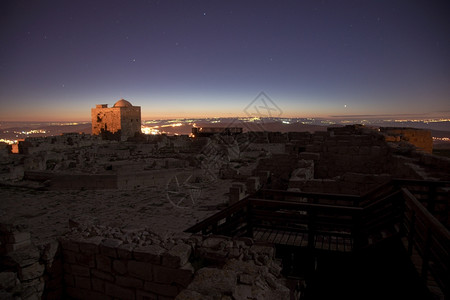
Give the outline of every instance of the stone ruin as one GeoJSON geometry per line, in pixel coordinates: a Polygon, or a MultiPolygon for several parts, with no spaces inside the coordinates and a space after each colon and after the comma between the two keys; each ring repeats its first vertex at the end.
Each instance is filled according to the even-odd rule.
{"type": "MultiPolygon", "coordinates": [[[[39,189],[138,189],[145,185],[163,185],[174,171],[190,168],[205,169],[219,178],[233,180],[229,194],[229,204],[233,204],[263,187],[299,191],[361,195],[372,188],[393,178],[450,180],[450,159],[429,155],[430,137],[419,130],[375,130],[355,125],[341,128],[331,128],[327,132],[245,133],[230,137],[203,137],[191,139],[186,136],[176,137],[161,136],[145,137],[130,142],[105,141],[88,135],[64,135],[59,137],[26,139],[21,155],[4,155],[0,176],[4,184],[33,187],[39,189]]],[[[1,227],[0,299],[60,299],[64,296],[76,299],[239,299],[289,299],[300,292],[300,286],[290,285],[280,273],[281,267],[271,246],[258,245],[248,238],[234,239],[221,236],[193,236],[181,234],[177,237],[164,238],[148,229],[120,229],[72,222],[70,232],[56,241],[36,246],[31,243],[29,229],[5,223],[1,227]]]]}
{"type": "Polygon", "coordinates": [[[254,244],[253,240],[246,238],[233,239],[221,236],[182,235],[165,239],[147,229],[132,228],[125,230],[93,225],[83,225],[72,222],[72,230],[58,240],[39,247],[30,244],[30,233],[3,223],[1,228],[2,238],[2,270],[0,274],[0,295],[1,299],[153,299],[231,299],[242,300],[250,298],[259,299],[290,299],[290,295],[298,291],[286,287],[286,281],[281,275],[281,264],[275,258],[274,248],[269,246],[254,244]]]}

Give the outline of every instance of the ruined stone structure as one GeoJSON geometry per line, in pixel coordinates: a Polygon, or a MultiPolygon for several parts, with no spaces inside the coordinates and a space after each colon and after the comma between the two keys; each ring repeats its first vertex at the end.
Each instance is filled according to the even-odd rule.
{"type": "Polygon", "coordinates": [[[92,125],[92,135],[100,135],[105,139],[113,139],[125,141],[130,137],[132,137],[141,132],[141,110],[140,106],[134,106],[126,100],[122,99],[115,103],[113,107],[109,108],[107,104],[99,104],[94,108],[91,109],[92,125]]]}
{"type": "Polygon", "coordinates": [[[429,153],[432,153],[433,147],[433,140],[431,135],[431,131],[427,130],[411,128],[384,127],[386,128],[380,128],[380,131],[384,133],[386,141],[391,142],[396,142],[405,141],[415,146],[419,150],[429,153]]]}
{"type": "Polygon", "coordinates": [[[243,128],[239,127],[204,127],[198,128],[194,127],[193,129],[192,127],[192,134],[196,137],[208,137],[212,136],[216,134],[231,136],[231,135],[235,135],[243,133],[243,128]]]}
{"type": "MultiPolygon", "coordinates": [[[[0,183],[5,186],[6,199],[16,199],[28,205],[33,197],[51,199],[38,209],[24,205],[20,210],[9,208],[8,218],[0,219],[0,299],[15,297],[26,299],[216,299],[293,299],[294,294],[302,292],[304,280],[291,280],[293,267],[304,268],[303,263],[309,261],[306,235],[276,235],[286,240],[263,240],[283,222],[291,212],[263,205],[268,202],[297,201],[304,209],[291,215],[296,221],[307,220],[309,207],[329,206],[324,209],[344,211],[348,205],[351,213],[358,211],[370,222],[368,206],[359,206],[375,188],[391,193],[389,182],[400,184],[404,180],[410,180],[408,184],[425,180],[436,188],[430,190],[426,185],[407,187],[421,196],[434,195],[434,204],[425,204],[437,222],[450,227],[449,182],[450,159],[425,152],[418,147],[420,141],[429,141],[427,131],[403,129],[399,132],[361,126],[332,127],[323,132],[248,132],[229,135],[223,132],[192,138],[186,136],[144,135],[119,143],[113,140],[101,140],[98,135],[106,135],[123,138],[124,126],[112,133],[114,108],[101,107],[93,110],[93,118],[104,111],[103,120],[97,124],[98,136],[71,134],[27,139],[20,144],[20,154],[5,154],[0,164],[0,183]],[[223,217],[208,228],[229,228],[228,221],[252,220],[254,231],[251,238],[234,235],[227,237],[221,232],[181,231],[196,221],[204,220],[215,209],[224,208],[235,218],[223,217]],[[69,204],[75,209],[75,199],[92,199],[92,203],[74,211],[60,208],[69,204]],[[262,188],[267,191],[267,199],[248,200],[248,195],[256,195],[262,188]],[[294,258],[287,250],[289,240],[301,248],[294,258]],[[191,209],[192,190],[200,191],[191,209]],[[79,217],[81,212],[86,222],[73,221],[72,216],[79,217]],[[248,218],[248,203],[252,204],[253,218],[248,218]],[[270,230],[264,231],[255,226],[256,221],[270,230]],[[179,189],[172,189],[172,182],[179,182],[179,189]],[[34,189],[30,194],[18,186],[34,189]],[[188,218],[182,219],[180,212],[187,212],[188,218]],[[190,199],[175,205],[185,197],[190,194],[190,199]],[[23,222],[29,222],[29,228],[21,227],[23,222]],[[135,200],[142,193],[142,200],[135,200]]],[[[376,231],[370,238],[383,238],[396,239],[399,233],[392,231],[376,231]]],[[[342,225],[361,218],[339,214],[338,235],[343,234],[342,225]]],[[[136,108],[123,100],[116,103],[119,116],[123,110],[136,108]]],[[[380,204],[398,200],[396,191],[380,204]]],[[[321,241],[338,241],[320,236],[321,241]]],[[[301,224],[301,230],[309,229],[308,224],[301,224]]],[[[369,206],[378,210],[379,206],[369,206]]]]}

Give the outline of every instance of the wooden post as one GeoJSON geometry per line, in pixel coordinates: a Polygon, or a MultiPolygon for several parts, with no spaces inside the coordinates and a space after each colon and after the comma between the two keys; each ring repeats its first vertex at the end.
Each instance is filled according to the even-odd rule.
{"type": "Polygon", "coordinates": [[[416,213],[413,209],[411,217],[409,232],[408,237],[408,255],[410,256],[412,255],[413,247],[413,242],[415,231],[415,225],[416,213]]]}
{"type": "Polygon", "coordinates": [[[353,216],[353,226],[352,230],[353,242],[353,251],[357,251],[361,249],[363,246],[363,238],[362,234],[363,230],[362,225],[363,227],[362,220],[362,213],[361,211],[357,214],[353,216]]]}
{"type": "Polygon", "coordinates": [[[426,283],[427,279],[428,268],[430,252],[432,251],[430,250],[431,244],[431,236],[432,232],[430,228],[429,228],[426,233],[425,240],[424,253],[422,259],[421,276],[424,282],[426,283]]]}
{"type": "Polygon", "coordinates": [[[428,189],[429,187],[428,196],[427,207],[428,211],[432,214],[434,214],[437,191],[436,192],[437,186],[434,184],[429,184],[428,189]]]}
{"type": "Polygon", "coordinates": [[[308,248],[311,252],[314,249],[315,245],[315,238],[316,230],[315,217],[316,213],[314,209],[311,208],[307,210],[308,216],[308,248]]]}
{"type": "Polygon", "coordinates": [[[252,210],[251,201],[248,201],[247,206],[247,236],[251,238],[253,238],[253,217],[252,210]]]}

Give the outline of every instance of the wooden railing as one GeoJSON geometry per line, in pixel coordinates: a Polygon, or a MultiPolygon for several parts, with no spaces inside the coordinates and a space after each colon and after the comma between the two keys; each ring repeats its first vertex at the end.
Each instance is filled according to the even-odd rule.
{"type": "Polygon", "coordinates": [[[450,181],[413,180],[395,179],[392,181],[398,191],[401,188],[406,188],[436,219],[449,229],[450,227],[450,181]]]}
{"type": "Polygon", "coordinates": [[[351,237],[353,244],[353,251],[358,251],[369,246],[368,238],[384,229],[398,226],[408,239],[408,250],[411,255],[413,247],[418,250],[423,262],[421,272],[425,281],[429,270],[447,297],[449,297],[450,269],[450,235],[446,227],[435,218],[422,204],[440,203],[432,198],[446,193],[440,187],[449,185],[449,182],[416,181],[412,180],[394,180],[384,184],[362,196],[296,192],[272,190],[263,190],[236,203],[186,230],[191,233],[218,234],[233,236],[245,236],[253,237],[253,233],[256,228],[306,233],[308,238],[307,247],[313,249],[315,236],[324,234],[343,237],[351,237]],[[416,190],[414,194],[408,189],[402,186],[417,186],[425,188],[416,190]],[[420,202],[415,193],[422,197],[420,202]]]}
{"type": "Polygon", "coordinates": [[[407,248],[410,256],[415,248],[422,259],[422,264],[420,272],[423,280],[426,281],[429,271],[434,279],[448,299],[450,299],[450,232],[423,206],[409,190],[402,188],[401,192],[405,201],[404,222],[405,233],[407,238],[407,248]]]}
{"type": "Polygon", "coordinates": [[[319,235],[324,235],[338,237],[349,237],[357,236],[359,232],[359,227],[354,225],[359,216],[362,209],[358,207],[352,207],[320,204],[301,202],[283,201],[259,199],[248,199],[249,214],[248,235],[251,236],[254,228],[268,228],[274,230],[280,230],[284,231],[306,233],[308,238],[307,247],[311,249],[315,248],[315,237],[319,235]]]}
{"type": "Polygon", "coordinates": [[[201,232],[205,235],[212,234],[222,234],[231,236],[242,235],[241,231],[241,227],[246,226],[248,215],[248,201],[249,197],[246,197],[223,210],[211,216],[191,227],[184,231],[186,232],[195,233],[201,232]],[[235,225],[233,229],[233,225],[235,225]]]}
{"type": "Polygon", "coordinates": [[[267,189],[259,191],[252,197],[265,199],[285,201],[297,201],[310,203],[325,204],[343,206],[358,206],[359,202],[361,201],[361,197],[357,195],[343,194],[337,194],[305,192],[300,192],[281,190],[274,190],[267,189]]]}

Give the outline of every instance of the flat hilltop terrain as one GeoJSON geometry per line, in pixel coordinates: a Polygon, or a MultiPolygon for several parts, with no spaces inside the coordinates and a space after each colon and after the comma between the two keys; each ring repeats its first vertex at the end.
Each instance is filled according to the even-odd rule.
{"type": "Polygon", "coordinates": [[[218,180],[203,188],[194,205],[191,205],[190,199],[183,201],[178,207],[171,203],[164,188],[145,188],[130,190],[53,190],[45,191],[14,187],[0,187],[0,222],[25,225],[31,233],[33,242],[37,244],[42,244],[58,238],[69,230],[69,219],[84,224],[92,224],[116,228],[145,228],[162,237],[168,237],[184,231],[184,230],[220,210],[228,199],[228,192],[232,180],[218,180]]]}

